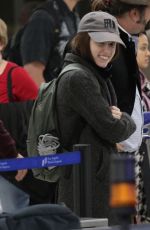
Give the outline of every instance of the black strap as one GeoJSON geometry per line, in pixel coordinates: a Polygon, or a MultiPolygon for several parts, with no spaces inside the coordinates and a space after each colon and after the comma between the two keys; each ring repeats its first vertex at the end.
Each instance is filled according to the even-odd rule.
{"type": "Polygon", "coordinates": [[[13,66],[13,67],[9,69],[7,77],[7,94],[9,102],[14,102],[14,100],[12,90],[12,71],[19,66],[13,66]]]}

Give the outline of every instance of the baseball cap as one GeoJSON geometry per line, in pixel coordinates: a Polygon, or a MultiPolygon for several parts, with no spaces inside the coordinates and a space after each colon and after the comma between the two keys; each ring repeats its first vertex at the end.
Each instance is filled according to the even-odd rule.
{"type": "Polygon", "coordinates": [[[132,4],[137,5],[146,5],[144,6],[149,5],[150,5],[150,0],[120,0],[120,2],[127,3],[127,4],[131,4],[132,6],[132,4]]]}
{"type": "Polygon", "coordinates": [[[87,32],[92,40],[96,41],[97,42],[114,42],[119,43],[125,46],[119,35],[118,24],[116,18],[108,13],[101,11],[94,11],[96,12],[91,12],[85,15],[80,21],[78,29],[78,33],[81,32],[87,32]]]}

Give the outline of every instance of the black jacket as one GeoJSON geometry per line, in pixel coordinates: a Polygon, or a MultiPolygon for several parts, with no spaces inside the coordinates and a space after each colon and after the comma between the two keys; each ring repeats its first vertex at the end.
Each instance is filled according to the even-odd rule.
{"type": "MultiPolygon", "coordinates": [[[[83,68],[79,70],[73,70],[64,74],[58,83],[57,96],[57,106],[58,116],[61,134],[61,142],[65,149],[71,150],[73,144],[91,144],[92,166],[92,202],[92,217],[109,217],[108,195],[109,187],[109,165],[110,155],[116,151],[115,147],[115,143],[125,140],[135,131],[135,124],[128,114],[124,113],[123,114],[120,120],[113,118],[109,107],[116,104],[116,97],[107,70],[103,70],[73,54],[67,54],[65,60],[65,64],[74,63],[79,63],[83,65],[83,68]]],[[[65,173],[62,173],[59,185],[59,202],[65,202],[69,207],[73,208],[73,199],[72,176],[70,168],[66,167],[65,173]]]]}
{"type": "Polygon", "coordinates": [[[126,47],[120,46],[119,55],[115,61],[113,62],[112,69],[112,81],[117,97],[118,102],[118,106],[120,110],[126,112],[131,115],[134,105],[135,99],[136,85],[138,88],[141,95],[140,79],[138,67],[136,60],[135,49],[135,45],[133,41],[129,38],[127,34],[121,30],[120,31],[120,36],[124,43],[125,43],[126,47]]]}

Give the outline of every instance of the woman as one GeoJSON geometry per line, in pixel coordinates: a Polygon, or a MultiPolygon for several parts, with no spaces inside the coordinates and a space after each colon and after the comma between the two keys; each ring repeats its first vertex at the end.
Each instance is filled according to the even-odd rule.
{"type": "Polygon", "coordinates": [[[26,127],[27,119],[29,115],[33,102],[29,102],[29,105],[24,107],[22,103],[15,104],[15,102],[20,102],[33,101],[37,96],[38,92],[38,88],[26,71],[22,67],[18,66],[14,63],[3,59],[3,51],[8,43],[7,27],[6,23],[0,18],[0,119],[3,120],[5,126],[15,140],[17,149],[19,152],[24,153],[26,144],[25,133],[20,124],[24,123],[24,127],[26,127]],[[9,76],[11,80],[10,88],[8,83],[9,81],[9,76]],[[24,140],[22,144],[20,140],[24,140]],[[10,105],[9,104],[10,102],[14,102],[10,105]],[[19,135],[16,134],[19,133],[19,135]]]}
{"type": "MultiPolygon", "coordinates": [[[[138,163],[136,166],[137,177],[136,183],[137,181],[137,208],[137,221],[140,222],[150,222],[150,204],[149,193],[150,189],[149,176],[149,161],[147,149],[144,140],[139,151],[138,163]]],[[[138,38],[137,47],[137,55],[136,57],[140,73],[141,84],[142,90],[143,106],[143,110],[146,111],[150,111],[150,83],[146,77],[143,71],[143,70],[147,68],[150,62],[150,54],[148,38],[146,34],[147,33],[141,33],[138,38]]]]}
{"type": "Polygon", "coordinates": [[[2,53],[6,46],[8,41],[7,30],[7,26],[5,22],[1,19],[0,20],[0,103],[8,103],[9,101],[7,87],[7,82],[8,74],[11,68],[15,67],[12,72],[11,76],[12,82],[12,92],[14,101],[22,101],[33,100],[37,97],[38,89],[37,85],[36,85],[32,79],[25,70],[21,67],[16,65],[16,64],[9,61],[4,60],[2,56],[2,53]]]}
{"type": "MultiPolygon", "coordinates": [[[[21,153],[23,156],[27,156],[26,143],[28,125],[28,122],[31,110],[33,104],[33,100],[37,97],[38,91],[38,87],[32,79],[24,69],[24,68],[17,65],[9,61],[4,60],[2,54],[5,47],[7,43],[8,38],[7,37],[7,26],[5,22],[0,18],[0,119],[3,120],[5,126],[12,136],[16,143],[17,152],[21,153]],[[9,103],[10,99],[8,96],[7,84],[8,72],[13,68],[14,68],[11,73],[12,88],[12,99],[13,103],[9,103]]],[[[50,187],[49,183],[45,181],[41,181],[34,178],[31,170],[29,170],[25,177],[20,181],[16,181],[13,175],[13,178],[11,173],[7,173],[3,176],[7,179],[14,185],[24,191],[30,195],[30,204],[47,203],[51,201],[51,196],[50,187]]]]}
{"type": "MultiPolygon", "coordinates": [[[[111,72],[111,60],[116,57],[118,43],[124,45],[119,36],[118,25],[116,19],[112,16],[110,14],[99,11],[86,14],[80,21],[78,32],[70,42],[66,50],[66,55],[64,61],[65,66],[71,63],[79,63],[82,67],[82,69],[70,71],[64,74],[58,83],[57,100],[58,119],[60,123],[60,129],[61,135],[60,139],[64,149],[71,150],[73,144],[82,143],[86,144],[91,144],[92,166],[92,217],[97,217],[101,218],[108,217],[111,223],[110,211],[108,203],[109,189],[109,169],[110,155],[116,152],[116,143],[127,139],[135,130],[135,125],[130,116],[123,112],[121,112],[116,103],[116,96],[110,80],[111,72]]],[[[67,178],[63,172],[59,182],[58,197],[58,202],[65,202],[69,207],[73,209],[72,171],[67,173],[68,168],[66,167],[66,172],[67,178]]]]}
{"type": "Polygon", "coordinates": [[[3,120],[5,126],[9,132],[10,132],[16,143],[17,149],[22,153],[26,151],[26,130],[30,113],[32,107],[33,101],[37,96],[38,92],[38,88],[32,79],[24,69],[16,64],[6,60],[4,60],[2,55],[5,48],[7,44],[8,39],[7,32],[7,26],[5,22],[0,18],[0,119],[3,120]],[[20,103],[14,103],[16,102],[22,102],[20,103]]]}
{"type": "Polygon", "coordinates": [[[141,33],[139,36],[138,40],[137,49],[137,62],[139,67],[141,80],[142,92],[143,99],[144,103],[144,111],[150,111],[150,84],[148,80],[143,72],[143,70],[147,68],[150,62],[150,55],[149,44],[147,36],[145,33],[141,33]]]}

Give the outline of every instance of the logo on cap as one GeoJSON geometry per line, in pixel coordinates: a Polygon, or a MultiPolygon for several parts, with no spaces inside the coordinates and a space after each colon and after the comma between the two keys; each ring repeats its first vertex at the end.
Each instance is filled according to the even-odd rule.
{"type": "Polygon", "coordinates": [[[116,29],[116,26],[114,21],[110,19],[104,19],[104,27],[108,29],[108,28],[112,29],[116,29]]]}

